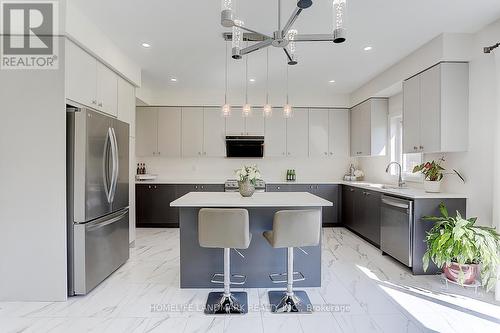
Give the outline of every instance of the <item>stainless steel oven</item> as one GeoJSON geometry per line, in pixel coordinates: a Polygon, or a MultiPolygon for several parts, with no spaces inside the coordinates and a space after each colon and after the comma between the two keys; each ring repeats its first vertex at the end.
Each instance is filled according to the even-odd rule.
{"type": "Polygon", "coordinates": [[[391,256],[407,266],[412,267],[413,263],[412,252],[413,244],[413,226],[414,222],[413,205],[413,201],[395,197],[383,195],[381,199],[381,250],[385,253],[391,256]]]}

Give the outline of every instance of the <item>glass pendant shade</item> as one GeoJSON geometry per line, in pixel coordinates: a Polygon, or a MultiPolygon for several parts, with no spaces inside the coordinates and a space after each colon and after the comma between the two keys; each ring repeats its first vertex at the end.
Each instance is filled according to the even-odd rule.
{"type": "Polygon", "coordinates": [[[234,24],[234,19],[232,7],[232,0],[221,0],[221,25],[225,27],[232,27],[234,24]]]}
{"type": "Polygon", "coordinates": [[[239,27],[244,25],[244,22],[240,20],[234,20],[234,24],[232,28],[232,58],[235,59],[241,59],[241,44],[243,37],[243,33],[241,28],[239,27]]]}
{"type": "Polygon", "coordinates": [[[295,65],[297,64],[296,47],[295,37],[298,33],[298,30],[294,29],[290,29],[287,34],[287,38],[289,41],[290,58],[288,62],[289,65],[295,65]]]}
{"type": "Polygon", "coordinates": [[[284,106],[283,113],[284,118],[291,118],[293,115],[293,109],[291,105],[289,104],[287,104],[284,106]]]}
{"type": "Polygon", "coordinates": [[[263,116],[266,118],[268,118],[272,116],[272,106],[270,104],[266,104],[265,106],[264,104],[263,111],[263,116]]]}
{"type": "Polygon", "coordinates": [[[251,105],[247,103],[247,104],[244,105],[242,111],[242,115],[243,117],[247,117],[251,116],[252,110],[251,105]]]}
{"type": "Polygon", "coordinates": [[[227,117],[231,116],[231,106],[228,104],[224,104],[221,109],[221,113],[223,117],[227,117]]]}
{"type": "Polygon", "coordinates": [[[334,30],[334,43],[341,43],[346,40],[345,19],[345,15],[347,4],[347,0],[333,0],[333,7],[335,23],[334,30]]]}

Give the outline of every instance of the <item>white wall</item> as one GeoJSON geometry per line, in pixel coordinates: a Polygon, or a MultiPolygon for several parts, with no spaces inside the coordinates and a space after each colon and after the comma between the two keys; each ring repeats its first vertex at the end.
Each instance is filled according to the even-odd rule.
{"type": "MultiPolygon", "coordinates": [[[[353,100],[363,99],[377,93],[438,61],[443,60],[466,60],[470,62],[469,134],[469,148],[467,152],[446,154],[446,168],[459,170],[467,180],[466,184],[461,183],[457,177],[451,176],[446,178],[443,184],[443,191],[458,193],[462,193],[468,196],[467,207],[467,216],[479,216],[479,223],[485,225],[492,225],[493,200],[492,193],[493,163],[493,127],[496,109],[496,89],[495,64],[493,55],[484,55],[482,47],[498,42],[500,34],[500,20],[486,27],[477,33],[470,35],[461,34],[457,35],[445,34],[430,42],[353,93],[353,100]]],[[[358,159],[366,175],[366,179],[380,182],[386,182],[391,180],[384,172],[388,157],[358,159]]],[[[442,154],[424,155],[424,160],[438,159],[442,154]]],[[[411,186],[422,186],[417,184],[411,186]]]]}
{"type": "Polygon", "coordinates": [[[206,181],[215,181],[223,183],[227,179],[235,179],[234,171],[244,165],[257,164],[262,173],[264,180],[268,182],[284,181],[287,169],[295,169],[297,174],[297,180],[309,182],[332,180],[333,181],[340,180],[347,171],[349,163],[349,157],[345,156],[330,159],[310,158],[312,159],[304,158],[300,159],[292,158],[235,159],[223,158],[188,158],[184,159],[180,158],[158,158],[154,157],[146,158],[137,158],[138,163],[145,162],[148,169],[148,173],[158,174],[160,179],[179,181],[187,180],[194,183],[206,181]]]}
{"type": "Polygon", "coordinates": [[[2,178],[0,189],[0,300],[29,301],[61,301],[67,298],[66,265],[66,123],[64,85],[64,37],[59,40],[59,57],[60,65],[58,70],[1,70],[0,77],[0,157],[0,174],[2,178]]]}

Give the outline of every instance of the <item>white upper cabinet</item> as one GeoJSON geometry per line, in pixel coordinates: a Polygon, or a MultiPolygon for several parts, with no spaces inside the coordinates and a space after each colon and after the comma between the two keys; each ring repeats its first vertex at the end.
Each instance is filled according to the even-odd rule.
{"type": "Polygon", "coordinates": [[[382,156],[386,154],[387,144],[387,130],[388,100],[384,98],[372,98],[359,104],[351,109],[351,122],[350,126],[351,150],[351,156],[382,156]]]}
{"type": "Polygon", "coordinates": [[[245,135],[246,130],[245,127],[245,117],[242,116],[242,109],[240,108],[232,108],[232,111],[230,116],[226,118],[226,135],[245,135]]]}
{"type": "Polygon", "coordinates": [[[66,39],[65,47],[66,49],[66,98],[82,105],[87,106],[116,117],[117,116],[118,90],[118,75],[74,43],[66,39]]]}
{"type": "Polygon", "coordinates": [[[260,136],[264,135],[264,126],[265,128],[264,121],[263,112],[262,108],[254,108],[251,115],[245,118],[245,134],[247,135],[260,136]]]}
{"type": "Polygon", "coordinates": [[[279,113],[274,113],[271,118],[265,118],[265,140],[264,153],[266,157],[286,157],[286,119],[279,113]]]}
{"type": "Polygon", "coordinates": [[[139,157],[156,156],[158,151],[157,139],[158,133],[158,108],[154,107],[137,107],[136,112],[136,155],[139,157]]]}
{"type": "Polygon", "coordinates": [[[222,157],[226,156],[225,141],[225,119],[226,118],[222,117],[220,108],[204,108],[203,111],[204,116],[203,131],[203,155],[209,157],[222,157]]]}
{"type": "Polygon", "coordinates": [[[135,110],[135,87],[123,79],[119,77],[118,80],[118,88],[117,115],[118,119],[127,123],[130,124],[130,137],[136,137],[135,128],[135,117],[136,119],[135,110]]]}
{"type": "Polygon", "coordinates": [[[468,106],[469,68],[468,63],[441,63],[405,81],[403,85],[404,102],[403,113],[403,139],[404,153],[429,153],[466,151],[468,147],[468,106]]]}
{"type": "Polygon", "coordinates": [[[203,108],[182,108],[182,138],[181,142],[182,152],[182,157],[201,157],[203,154],[203,133],[204,131],[203,108]]]}
{"type": "Polygon", "coordinates": [[[117,116],[118,87],[118,78],[116,74],[108,68],[101,63],[97,62],[97,97],[98,109],[113,116],[117,116]]]}
{"type": "Polygon", "coordinates": [[[309,136],[309,124],[308,109],[296,108],[293,113],[292,117],[286,119],[287,128],[286,129],[286,138],[287,156],[294,157],[307,157],[309,152],[308,138],[309,136]]]}
{"type": "Polygon", "coordinates": [[[349,156],[349,109],[334,109],[329,111],[329,156],[338,157],[344,157],[349,156]]]}
{"type": "Polygon", "coordinates": [[[157,129],[158,127],[157,133],[158,147],[156,155],[162,157],[181,157],[181,107],[159,107],[158,110],[157,129]]]}
{"type": "Polygon", "coordinates": [[[96,69],[97,63],[96,59],[83,50],[75,44],[66,39],[65,47],[66,51],[66,95],[67,99],[71,100],[90,107],[97,108],[97,89],[96,85],[97,79],[97,73],[96,69]]]}
{"type": "Polygon", "coordinates": [[[309,156],[314,157],[325,157],[329,156],[329,115],[330,111],[325,109],[309,109],[309,156]]]}

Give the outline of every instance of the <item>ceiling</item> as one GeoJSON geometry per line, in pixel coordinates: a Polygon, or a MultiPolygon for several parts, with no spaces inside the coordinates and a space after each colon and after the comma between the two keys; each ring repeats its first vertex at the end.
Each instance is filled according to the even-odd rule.
{"type": "MultiPolygon", "coordinates": [[[[349,38],[345,44],[321,43],[302,43],[297,46],[299,64],[289,68],[291,94],[327,95],[348,94],[431,39],[444,32],[475,32],[500,16],[500,1],[496,0],[352,0],[348,2],[347,26],[349,38]],[[374,49],[368,52],[362,49],[369,44],[374,49]]],[[[71,0],[125,53],[142,67],[145,78],[167,95],[188,97],[199,92],[223,97],[224,85],[225,43],[221,37],[222,33],[227,30],[220,25],[220,0],[177,1],[169,0],[71,0]],[[142,41],[151,44],[151,48],[146,49],[141,46],[142,41]],[[173,77],[177,78],[178,82],[169,81],[173,77]]],[[[276,29],[277,0],[234,0],[236,4],[236,14],[245,21],[246,26],[269,34],[276,29]]],[[[301,33],[331,33],[333,21],[331,0],[316,0],[311,8],[304,11],[294,27],[301,33]]],[[[248,87],[251,98],[265,99],[266,81],[266,49],[252,54],[249,58],[249,77],[256,80],[248,87]]],[[[285,95],[286,62],[282,49],[269,48],[271,95],[285,95]]],[[[244,87],[245,77],[244,60],[230,60],[230,100],[235,103],[244,99],[244,87]]],[[[287,20],[295,5],[295,0],[283,0],[282,22],[287,20]]]]}

